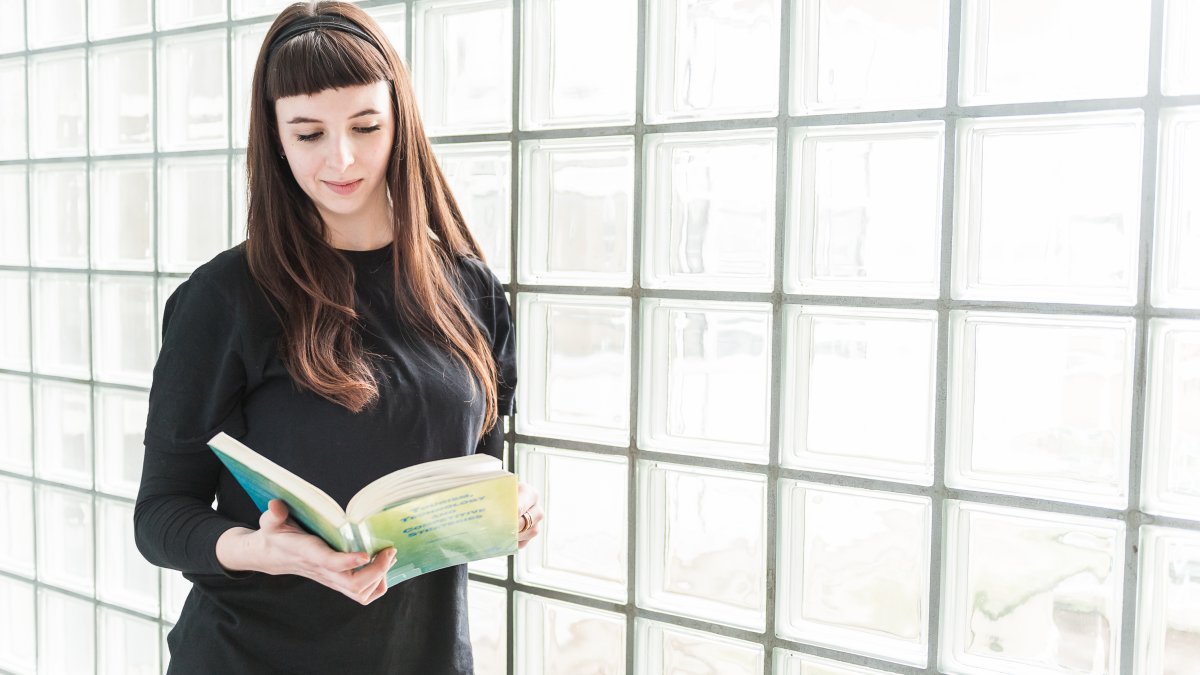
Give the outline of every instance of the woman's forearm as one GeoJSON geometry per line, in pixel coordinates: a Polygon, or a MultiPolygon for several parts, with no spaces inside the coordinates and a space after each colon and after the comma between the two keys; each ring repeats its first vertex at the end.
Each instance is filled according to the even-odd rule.
{"type": "Polygon", "coordinates": [[[246,529],[243,524],[216,512],[212,506],[220,463],[206,446],[191,453],[165,449],[152,442],[146,449],[141,483],[134,510],[134,534],[137,548],[148,561],[157,566],[191,573],[210,574],[229,574],[218,561],[215,550],[218,539],[230,528],[246,529]]]}
{"type": "Polygon", "coordinates": [[[252,536],[255,531],[244,527],[234,527],[221,534],[216,543],[216,556],[221,566],[228,572],[257,571],[253,564],[255,556],[252,550],[254,543],[252,536]]]}

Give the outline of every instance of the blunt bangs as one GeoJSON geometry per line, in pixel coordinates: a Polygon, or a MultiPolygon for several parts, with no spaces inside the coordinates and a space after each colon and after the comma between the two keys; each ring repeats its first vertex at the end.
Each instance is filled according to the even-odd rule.
{"type": "Polygon", "coordinates": [[[269,109],[273,108],[272,102],[280,98],[301,95],[311,95],[324,90],[367,84],[390,79],[390,71],[384,57],[373,46],[357,37],[338,31],[314,30],[297,35],[281,45],[272,53],[266,67],[265,92],[269,109]]]}

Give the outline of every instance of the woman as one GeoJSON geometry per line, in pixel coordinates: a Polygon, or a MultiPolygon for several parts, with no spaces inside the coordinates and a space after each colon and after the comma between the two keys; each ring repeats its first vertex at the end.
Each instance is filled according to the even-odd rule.
{"type": "MultiPolygon", "coordinates": [[[[326,491],[343,506],[358,489],[383,474],[421,462],[475,452],[502,453],[501,416],[514,412],[515,352],[509,305],[467,227],[425,137],[406,68],[373,20],[356,6],[335,1],[290,5],[271,25],[255,67],[248,152],[249,209],[248,240],[199,267],[165,304],[163,340],[150,394],[143,474],[135,511],[136,545],[151,563],[183,571],[194,584],[168,640],[171,673],[471,673],[473,669],[466,610],[467,574],[462,565],[419,576],[388,589],[384,578],[393,550],[381,551],[369,564],[364,554],[339,553],[297,526],[278,499],[262,514],[205,444],[222,430],[326,491]]],[[[519,484],[519,547],[536,535],[542,515],[534,489],[519,484]]]]}

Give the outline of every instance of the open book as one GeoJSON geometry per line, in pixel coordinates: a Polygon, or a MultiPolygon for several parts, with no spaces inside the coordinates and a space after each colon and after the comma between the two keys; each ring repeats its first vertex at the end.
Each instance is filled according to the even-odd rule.
{"type": "Polygon", "coordinates": [[[397,556],[387,575],[387,587],[421,574],[468,561],[516,553],[517,476],[503,469],[497,457],[477,454],[427,462],[386,474],[362,488],[348,503],[345,511],[325,492],[222,432],[210,439],[208,445],[263,512],[272,498],[286,502],[292,518],[337,550],[344,552],[365,551],[373,556],[378,551],[394,545],[397,556]]]}

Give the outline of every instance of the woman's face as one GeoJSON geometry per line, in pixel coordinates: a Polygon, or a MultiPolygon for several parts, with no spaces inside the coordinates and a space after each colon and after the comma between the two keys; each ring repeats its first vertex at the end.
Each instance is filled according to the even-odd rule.
{"type": "Polygon", "coordinates": [[[324,90],[315,94],[280,98],[275,103],[281,146],[297,183],[312,200],[327,224],[364,224],[364,219],[386,214],[387,202],[386,170],[395,133],[390,100],[390,88],[386,81],[371,84],[324,90]]]}

